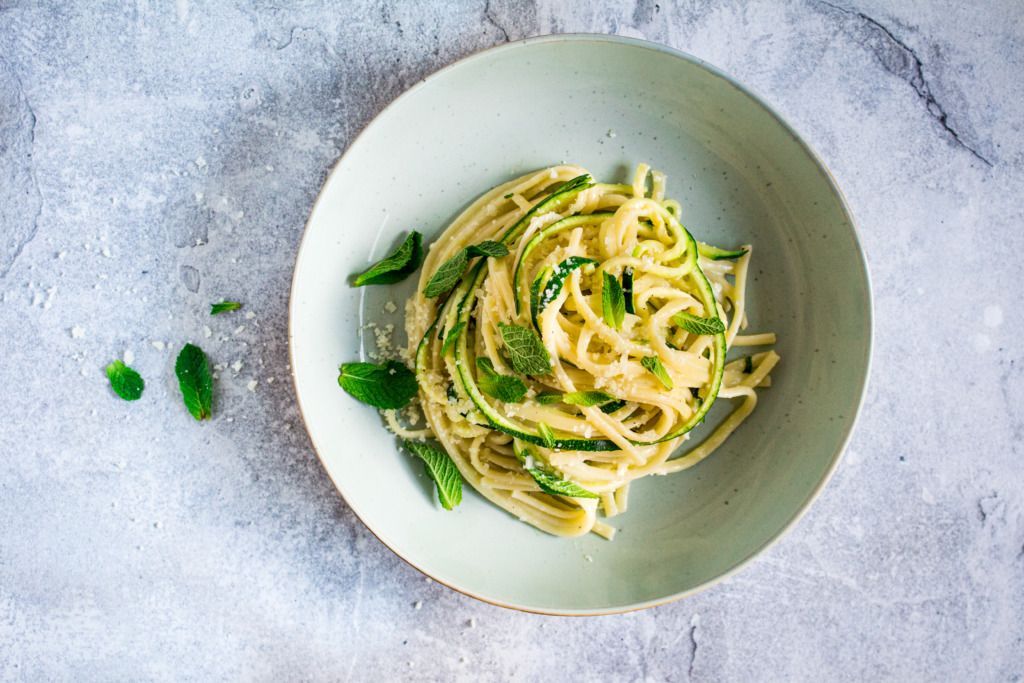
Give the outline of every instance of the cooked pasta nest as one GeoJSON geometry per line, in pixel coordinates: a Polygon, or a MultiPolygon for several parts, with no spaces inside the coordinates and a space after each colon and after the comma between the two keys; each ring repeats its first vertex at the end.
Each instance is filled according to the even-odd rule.
{"type": "Polygon", "coordinates": [[[492,189],[467,208],[434,243],[425,259],[418,291],[406,304],[406,323],[427,429],[411,431],[391,415],[392,428],[410,438],[435,437],[453,459],[464,479],[486,498],[526,522],[554,535],[573,536],[594,532],[611,539],[615,528],[603,519],[625,511],[630,481],[649,475],[675,473],[697,464],[720,446],[757,405],[756,388],[770,385],[769,373],[780,358],[770,349],[728,361],[725,354],[734,346],[771,346],[774,334],[740,335],[748,323],[744,304],[752,246],[727,250],[700,243],[683,226],[684,207],[665,195],[666,176],[641,163],[631,184],[598,183],[581,167],[562,165],[531,173],[492,189]],[[475,254],[451,291],[431,298],[423,293],[441,266],[480,242],[497,242],[508,248],[505,256],[475,254]],[[506,337],[514,327],[517,335],[534,334],[546,351],[548,371],[517,372],[519,349],[506,337]],[[696,446],[686,444],[713,404],[721,398],[736,399],[732,412],[696,446]],[[493,377],[519,379],[526,393],[508,403],[480,389],[493,377]]]}

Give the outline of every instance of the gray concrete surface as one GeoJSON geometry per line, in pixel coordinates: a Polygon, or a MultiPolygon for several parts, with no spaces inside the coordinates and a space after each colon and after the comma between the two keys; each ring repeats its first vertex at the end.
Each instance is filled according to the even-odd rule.
{"type": "Polygon", "coordinates": [[[7,2],[0,2],[0,381],[5,414],[0,426],[0,678],[14,680],[704,680],[708,681],[1021,680],[1024,675],[1024,388],[1020,314],[1024,244],[1024,10],[1019,2],[685,2],[515,3],[213,2],[7,2]],[[387,103],[419,78],[473,51],[527,35],[574,31],[619,33],[668,43],[714,63],[764,95],[828,161],[858,217],[876,292],[877,338],[870,395],[846,459],[816,506],[789,536],[738,576],[692,599],[642,613],[580,620],[527,616],[481,604],[427,581],[374,540],[340,501],[311,449],[295,407],[287,369],[286,308],[293,258],[309,208],[327,171],[355,134],[387,103]],[[241,366],[220,372],[217,419],[199,426],[180,407],[168,349],[198,338],[217,362],[241,366]],[[101,368],[128,351],[149,383],[144,398],[133,405],[112,398],[101,368]],[[209,318],[205,306],[222,296],[241,298],[255,317],[209,318]]]}

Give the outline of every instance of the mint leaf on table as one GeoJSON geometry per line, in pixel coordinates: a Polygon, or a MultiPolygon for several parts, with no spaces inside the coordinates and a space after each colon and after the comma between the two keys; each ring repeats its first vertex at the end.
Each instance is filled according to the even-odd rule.
{"type": "Polygon", "coordinates": [[[509,253],[507,246],[499,242],[488,240],[475,245],[467,247],[467,252],[469,256],[480,256],[500,258],[508,255],[509,253]]]}
{"type": "Polygon", "coordinates": [[[550,357],[539,336],[532,330],[522,326],[499,323],[498,327],[503,341],[510,354],[510,360],[514,369],[521,374],[528,375],[544,375],[551,372],[551,362],[550,357]]]}
{"type": "Polygon", "coordinates": [[[338,382],[342,389],[358,400],[379,409],[399,409],[405,407],[417,393],[418,387],[414,373],[404,365],[394,360],[389,360],[381,364],[355,362],[342,364],[339,369],[338,382]]]}
{"type": "Polygon", "coordinates": [[[477,357],[476,364],[480,372],[477,381],[481,391],[490,396],[506,403],[520,403],[527,392],[527,386],[518,377],[502,375],[495,370],[492,362],[489,358],[477,357]]]}
{"type": "Polygon", "coordinates": [[[565,394],[562,399],[566,404],[584,407],[603,405],[615,400],[613,397],[602,391],[593,390],[591,391],[578,391],[565,394]]]}
{"type": "Polygon", "coordinates": [[[134,401],[141,397],[144,387],[144,381],[137,371],[126,365],[120,360],[115,360],[106,367],[106,374],[113,390],[119,397],[127,401],[134,401]]]}
{"type": "Polygon", "coordinates": [[[697,335],[712,335],[724,332],[726,328],[723,322],[720,318],[716,317],[703,318],[684,311],[680,311],[673,316],[673,321],[678,325],[688,332],[697,335]]]}
{"type": "Polygon", "coordinates": [[[445,335],[441,349],[441,357],[446,356],[461,332],[465,328],[466,324],[464,321],[458,321],[445,335]]]}
{"type": "Polygon", "coordinates": [[[607,272],[603,272],[602,299],[602,313],[605,323],[614,329],[620,329],[624,320],[625,310],[625,300],[623,290],[618,280],[607,272]]]}
{"type": "Polygon", "coordinates": [[[242,304],[240,302],[232,301],[224,301],[212,304],[210,314],[215,315],[226,312],[234,311],[242,308],[242,304]]]}
{"type": "Polygon", "coordinates": [[[424,295],[429,298],[434,298],[444,294],[454,288],[462,276],[468,262],[467,249],[461,249],[458,253],[443,263],[429,280],[423,291],[424,295]]]}
{"type": "Polygon", "coordinates": [[[175,371],[186,408],[196,420],[202,420],[210,418],[212,413],[212,389],[213,381],[206,355],[199,347],[189,343],[183,347],[176,360],[175,371]]]}
{"type": "Polygon", "coordinates": [[[462,499],[462,479],[457,467],[445,451],[426,443],[406,440],[404,446],[424,462],[428,476],[434,481],[440,503],[446,510],[450,510],[459,505],[462,499]]]}
{"type": "Polygon", "coordinates": [[[418,269],[423,259],[422,236],[418,231],[412,231],[398,248],[388,256],[374,264],[354,278],[353,285],[357,287],[368,285],[393,284],[403,280],[418,269]]]}
{"type": "Polygon", "coordinates": [[[585,489],[574,482],[564,479],[553,473],[537,468],[527,468],[527,472],[532,476],[542,491],[551,495],[581,498],[598,498],[598,495],[585,489]]]}
{"type": "Polygon", "coordinates": [[[662,363],[659,357],[655,356],[645,356],[641,361],[642,366],[654,375],[662,384],[665,388],[671,390],[674,385],[672,380],[662,363]]]}

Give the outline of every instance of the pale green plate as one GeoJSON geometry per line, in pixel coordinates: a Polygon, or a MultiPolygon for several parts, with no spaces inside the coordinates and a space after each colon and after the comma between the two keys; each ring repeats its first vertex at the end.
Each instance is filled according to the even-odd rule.
{"type": "Polygon", "coordinates": [[[498,605],[558,614],[594,614],[641,608],[684,596],[732,572],[780,536],[808,506],[834,470],[858,412],[868,371],[871,336],[870,281],[849,213],[826,169],[795,133],[766,104],[716,69],[672,49],[634,40],[602,36],[565,35],[526,40],[483,52],[441,70],[394,101],[351,145],[326,182],[312,212],[297,259],[290,310],[291,355],[298,398],[312,441],[327,471],[351,508],[379,539],[410,564],[452,588],[498,605]],[[396,325],[396,343],[404,340],[402,305],[416,278],[398,286],[352,289],[346,278],[391,249],[405,231],[418,228],[431,242],[471,200],[494,185],[534,169],[562,162],[581,164],[602,180],[625,181],[640,160],[669,174],[669,195],[682,202],[684,222],[699,239],[727,247],[749,242],[755,245],[749,300],[750,331],[775,330],[782,360],[753,415],[711,459],[682,474],[644,479],[632,486],[628,512],[611,520],[621,530],[613,543],[594,537],[568,540],[551,537],[522,524],[469,489],[456,512],[438,507],[420,462],[399,451],[376,411],[353,400],[336,383],[338,364],[363,358],[374,339],[360,324],[396,325]],[[400,304],[397,314],[383,312],[388,299],[400,304]]]}

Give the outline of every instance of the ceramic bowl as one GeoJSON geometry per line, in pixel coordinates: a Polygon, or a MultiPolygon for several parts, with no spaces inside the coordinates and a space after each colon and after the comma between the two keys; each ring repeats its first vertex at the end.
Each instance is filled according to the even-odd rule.
{"type": "MultiPolygon", "coordinates": [[[[868,372],[871,336],[870,286],[865,263],[845,201],[818,157],[765,102],[716,69],[692,57],[656,44],[609,36],[565,35],[524,40],[479,53],[437,72],[396,99],[355,139],[329,176],[312,211],[297,258],[290,304],[290,346],[297,396],[312,442],[333,482],[353,511],[384,544],[417,569],[451,588],[494,604],[543,613],[594,614],[641,608],[685,596],[737,570],[792,526],[821,490],[837,464],[858,412],[868,372]],[[668,194],[682,202],[684,222],[699,239],[725,246],[753,243],[755,249],[748,298],[750,330],[775,330],[782,359],[751,418],[709,459],[686,472],[634,482],[628,512],[611,520],[620,530],[615,540],[554,538],[520,522],[467,488],[463,504],[451,513],[440,509],[420,463],[400,451],[377,412],[346,395],[336,382],[339,363],[366,358],[375,341],[366,324],[395,325],[395,343],[404,342],[403,305],[417,278],[395,286],[353,289],[347,277],[388,252],[408,229],[419,229],[429,243],[475,197],[497,184],[531,170],[562,162],[580,164],[601,180],[625,181],[641,160],[669,174],[668,194]]],[[[711,423],[727,410],[718,406],[711,423]]]]}

